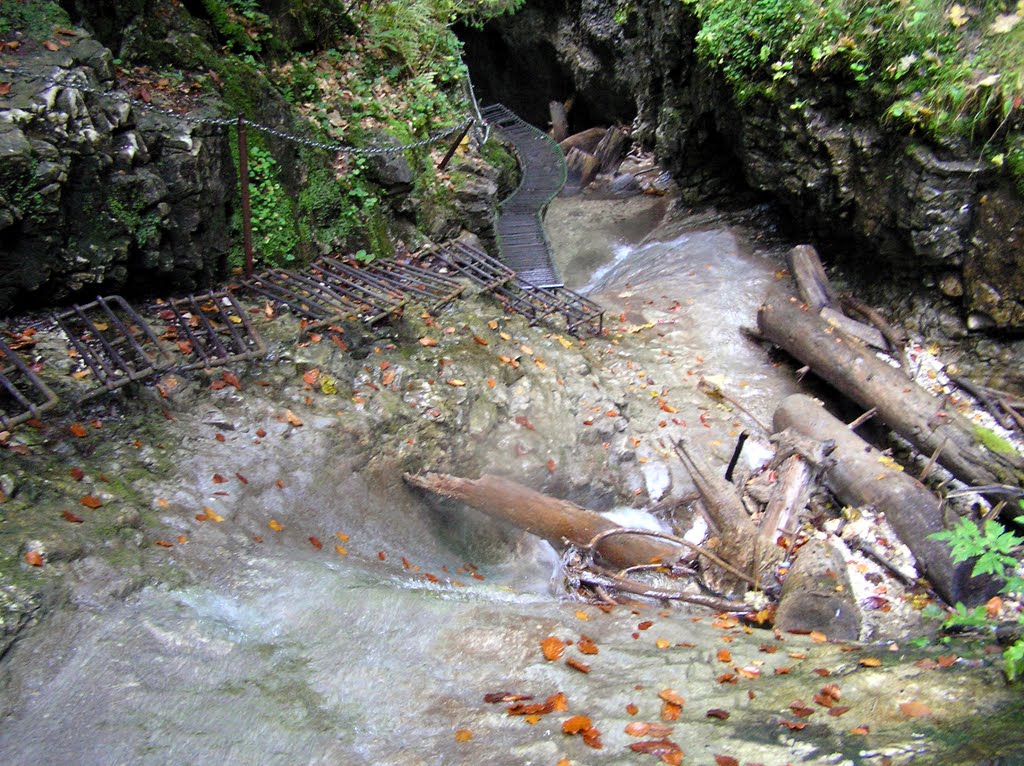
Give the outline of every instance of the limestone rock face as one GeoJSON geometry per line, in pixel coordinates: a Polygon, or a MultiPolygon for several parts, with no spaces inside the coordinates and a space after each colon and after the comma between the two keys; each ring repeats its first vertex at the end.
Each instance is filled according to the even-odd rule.
{"type": "Polygon", "coordinates": [[[693,202],[706,201],[730,173],[745,186],[774,197],[806,236],[827,245],[823,250],[915,285],[945,285],[943,295],[959,300],[970,329],[1024,330],[1024,285],[1021,280],[1024,245],[1018,230],[1024,217],[1024,200],[996,170],[978,161],[976,148],[952,140],[942,146],[879,124],[877,107],[841,84],[792,75],[775,84],[775,96],[753,95],[740,106],[722,77],[698,62],[694,50],[699,24],[686,3],[640,0],[626,5],[608,0],[538,0],[511,17],[492,23],[481,37],[467,36],[467,53],[474,75],[495,99],[513,98],[523,104],[508,103],[539,125],[545,124],[547,100],[575,97],[570,123],[573,130],[631,120],[633,141],[654,150],[693,202]],[[508,83],[496,61],[515,60],[517,81],[529,83],[528,93],[508,83]]]}
{"type": "Polygon", "coordinates": [[[9,98],[0,103],[0,258],[0,311],[46,302],[52,304],[74,296],[89,300],[98,292],[138,291],[159,285],[192,289],[208,283],[218,272],[229,247],[229,227],[236,181],[226,127],[172,118],[135,108],[111,94],[113,68],[111,52],[83,33],[73,44],[51,56],[32,60],[31,74],[12,77],[9,98]]]}

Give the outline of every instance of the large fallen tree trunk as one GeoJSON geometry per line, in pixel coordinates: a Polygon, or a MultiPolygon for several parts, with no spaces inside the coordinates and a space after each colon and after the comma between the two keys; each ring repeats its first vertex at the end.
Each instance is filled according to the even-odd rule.
{"type": "Polygon", "coordinates": [[[758,328],[761,336],[783,348],[844,394],[868,409],[874,407],[883,421],[926,455],[938,453],[938,462],[964,482],[974,485],[1008,484],[1020,485],[1024,479],[1024,464],[1019,455],[993,451],[982,446],[983,432],[940,399],[935,397],[879,358],[869,349],[832,326],[780,286],[772,291],[761,306],[758,315],[758,328]]]}
{"type": "Polygon", "coordinates": [[[954,564],[947,544],[929,537],[943,529],[939,500],[921,483],[901,470],[824,409],[820,403],[806,395],[796,394],[785,399],[775,411],[773,424],[777,432],[789,428],[815,440],[833,442],[835,446],[824,473],[825,482],[841,502],[853,506],[871,505],[883,512],[899,538],[911,550],[917,562],[918,571],[931,583],[937,593],[951,604],[960,601],[970,604],[980,603],[995,593],[994,582],[987,578],[971,578],[972,563],[954,564]]]}
{"type": "MultiPolygon", "coordinates": [[[[587,546],[596,535],[620,526],[596,513],[582,508],[570,502],[549,497],[508,479],[486,474],[475,480],[435,473],[421,475],[405,474],[406,483],[436,494],[463,502],[491,516],[505,521],[546,540],[561,549],[567,542],[582,547],[587,546]]],[[[673,564],[683,552],[680,547],[654,539],[633,535],[617,535],[601,542],[597,547],[601,559],[611,567],[623,568],[652,563],[673,564]]]]}

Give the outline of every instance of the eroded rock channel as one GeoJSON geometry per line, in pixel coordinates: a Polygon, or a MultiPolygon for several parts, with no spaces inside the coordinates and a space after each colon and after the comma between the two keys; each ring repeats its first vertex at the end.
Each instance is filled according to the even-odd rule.
{"type": "MultiPolygon", "coordinates": [[[[209,385],[222,377],[181,377],[16,432],[4,453],[5,533],[23,547],[5,552],[2,761],[6,762],[520,764],[656,762],[630,745],[668,739],[693,763],[713,763],[717,755],[754,763],[977,763],[1019,752],[1020,695],[1003,689],[997,659],[978,647],[915,648],[912,638],[930,628],[917,622],[896,629],[890,616],[867,624],[864,643],[772,632],[698,609],[637,602],[609,610],[567,598],[551,548],[464,508],[431,503],[402,484],[402,473],[434,469],[465,475],[493,471],[599,511],[633,512],[661,504],[661,521],[681,533],[699,534],[698,515],[665,501],[690,493],[690,480],[662,439],[684,432],[716,462],[725,464],[746,415],[700,392],[697,379],[715,379],[755,416],[767,419],[779,398],[797,389],[790,365],[739,337],[738,327],[752,324],[765,287],[779,278],[783,243],[761,241],[745,216],[677,217],[652,233],[664,212],[655,197],[614,203],[585,199],[556,202],[547,221],[571,285],[583,286],[607,308],[607,336],[583,341],[506,315],[486,296],[470,298],[433,317],[416,311],[345,352],[325,339],[296,342],[297,320],[267,311],[255,316],[273,352],[230,385],[209,385]],[[562,722],[578,714],[589,718],[590,739],[563,733],[562,722]],[[546,660],[540,643],[553,635],[564,645],[561,657],[546,660]],[[43,551],[45,566],[32,568],[21,559],[27,547],[43,551]],[[509,708],[554,699],[550,713],[509,708]]],[[[37,341],[49,355],[60,347],[44,330],[37,341]]],[[[914,613],[892,592],[893,616],[914,613]]]]}

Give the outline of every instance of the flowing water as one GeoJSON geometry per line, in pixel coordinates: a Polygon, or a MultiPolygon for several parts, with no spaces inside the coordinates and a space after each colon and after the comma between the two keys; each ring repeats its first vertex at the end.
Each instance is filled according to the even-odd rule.
{"type": "MultiPolygon", "coordinates": [[[[7,657],[9,716],[0,735],[0,764],[527,764],[656,764],[656,756],[633,752],[625,725],[669,716],[658,693],[673,688],[687,700],[669,738],[686,752],[684,763],[711,764],[717,754],[764,764],[977,763],[992,755],[984,738],[972,736],[973,713],[1007,717],[1007,702],[981,672],[955,667],[940,677],[917,668],[887,647],[858,649],[759,631],[683,608],[640,604],[610,612],[566,600],[553,577],[555,557],[547,545],[463,511],[428,506],[401,486],[393,466],[379,465],[366,448],[346,442],[327,419],[296,429],[270,421],[268,436],[253,439],[254,422],[233,430],[197,411],[192,435],[183,437],[175,476],[154,479],[153,493],[166,499],[165,521],[192,536],[170,554],[190,578],[183,586],[151,585],[122,600],[108,565],[92,557],[78,563],[75,607],[62,609],[7,657]],[[563,691],[569,708],[530,721],[482,698],[503,691],[544,699],[563,691]],[[828,716],[823,706],[808,721],[793,714],[794,699],[810,700],[826,681],[842,687],[846,716],[828,716]],[[588,673],[542,658],[539,641],[550,635],[577,642],[585,633],[600,653],[569,646],[564,655],[589,664],[588,673]],[[561,731],[563,719],[586,714],[601,732],[601,750],[561,731]],[[189,526],[175,510],[216,502],[228,521],[189,526]],[[894,704],[911,699],[929,703],[935,714],[909,725],[894,704]],[[248,477],[228,484],[232,497],[213,497],[213,471],[248,477]],[[865,655],[882,655],[887,667],[872,670],[857,663],[865,655]],[[327,548],[342,544],[346,554],[324,557],[309,537],[327,548]],[[281,531],[268,530],[266,518],[283,519],[281,531]],[[210,438],[216,428],[229,433],[226,443],[210,438]]],[[[663,212],[659,200],[598,201],[557,201],[547,220],[569,280],[609,307],[610,341],[601,353],[607,376],[622,376],[633,429],[653,435],[635,450],[652,500],[687,483],[657,440],[658,433],[687,433],[724,459],[745,417],[707,398],[695,385],[701,375],[714,380],[762,420],[793,386],[790,370],[774,366],[737,328],[753,323],[759,296],[781,265],[778,254],[741,225],[691,219],[644,241],[663,212]]],[[[1008,727],[1001,747],[1021,751],[1021,727],[1008,727]]]]}

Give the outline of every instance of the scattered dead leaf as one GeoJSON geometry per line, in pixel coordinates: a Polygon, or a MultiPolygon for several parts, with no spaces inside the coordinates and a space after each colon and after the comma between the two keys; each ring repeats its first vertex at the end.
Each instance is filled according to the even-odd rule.
{"type": "Polygon", "coordinates": [[[472,739],[473,735],[471,731],[467,729],[460,729],[456,731],[454,736],[456,741],[461,742],[466,742],[472,739]]]}
{"type": "Polygon", "coordinates": [[[899,709],[904,716],[911,718],[922,717],[931,715],[934,713],[927,704],[917,701],[910,701],[899,703],[899,709]]]}
{"type": "Polygon", "coordinates": [[[560,639],[555,636],[549,636],[541,641],[540,645],[544,656],[546,660],[551,661],[557,660],[563,655],[566,644],[560,639]]]}
{"type": "Polygon", "coordinates": [[[570,657],[565,660],[565,664],[573,669],[585,674],[589,673],[591,669],[589,665],[573,657],[570,657]]]}
{"type": "Polygon", "coordinates": [[[87,429],[81,424],[76,422],[69,426],[69,430],[75,437],[80,438],[84,438],[88,433],[87,429]]]}
{"type": "Polygon", "coordinates": [[[24,555],[25,562],[31,566],[36,567],[42,567],[44,563],[41,553],[37,550],[29,550],[24,555]]]}
{"type": "Polygon", "coordinates": [[[273,530],[279,532],[283,530],[283,525],[276,520],[272,519],[268,522],[268,526],[273,530]]]}
{"type": "Polygon", "coordinates": [[[103,504],[99,497],[88,495],[80,498],[80,503],[86,507],[94,510],[100,508],[103,504]]]}
{"type": "Polygon", "coordinates": [[[709,709],[706,713],[706,717],[719,719],[720,720],[727,720],[731,715],[727,710],[716,708],[712,708],[714,709],[709,709]]]}

